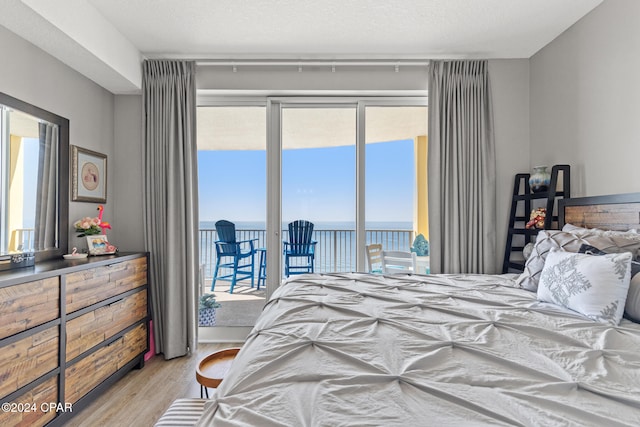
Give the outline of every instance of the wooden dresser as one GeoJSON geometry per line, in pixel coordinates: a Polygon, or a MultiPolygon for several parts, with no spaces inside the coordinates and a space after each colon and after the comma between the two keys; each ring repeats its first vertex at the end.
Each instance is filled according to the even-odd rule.
{"type": "Polygon", "coordinates": [[[149,298],[148,293],[147,253],[125,253],[78,260],[61,260],[41,263],[34,267],[0,273],[0,395],[2,399],[0,426],[61,426],[110,386],[133,368],[142,368],[148,345],[149,298]]]}

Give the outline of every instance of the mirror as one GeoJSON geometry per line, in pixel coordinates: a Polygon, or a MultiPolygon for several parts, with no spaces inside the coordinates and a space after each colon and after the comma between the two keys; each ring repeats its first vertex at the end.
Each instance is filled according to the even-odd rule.
{"type": "Polygon", "coordinates": [[[12,259],[22,260],[26,258],[38,261],[59,257],[67,251],[68,227],[68,210],[69,120],[0,92],[0,260],[12,259]]]}

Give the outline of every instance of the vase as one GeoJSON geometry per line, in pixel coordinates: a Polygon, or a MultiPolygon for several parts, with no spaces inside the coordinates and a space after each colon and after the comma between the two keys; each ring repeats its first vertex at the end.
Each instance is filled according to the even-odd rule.
{"type": "Polygon", "coordinates": [[[549,187],[551,176],[547,170],[547,166],[538,166],[533,168],[533,172],[530,176],[529,183],[531,191],[535,193],[547,191],[549,187]]]}
{"type": "Polygon", "coordinates": [[[216,308],[203,308],[199,310],[198,322],[199,326],[214,326],[216,322],[216,308]]]}

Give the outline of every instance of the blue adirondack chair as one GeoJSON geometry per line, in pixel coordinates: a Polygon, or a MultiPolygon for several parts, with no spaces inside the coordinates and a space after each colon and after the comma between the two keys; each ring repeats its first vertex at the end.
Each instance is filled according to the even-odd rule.
{"type": "Polygon", "coordinates": [[[231,281],[229,293],[233,293],[236,281],[251,278],[251,287],[254,287],[254,264],[255,252],[254,242],[259,239],[253,239],[240,241],[236,241],[235,224],[225,220],[220,220],[215,223],[218,239],[215,243],[216,253],[216,264],[211,289],[213,291],[217,280],[231,281]],[[219,275],[221,268],[233,269],[231,273],[219,275]]]}
{"type": "Polygon", "coordinates": [[[289,237],[289,241],[283,241],[283,251],[285,258],[285,274],[288,278],[291,274],[314,273],[315,249],[317,242],[312,240],[312,236],[314,224],[305,220],[297,220],[288,224],[289,237]],[[293,258],[300,259],[293,262],[291,262],[293,258]]]}

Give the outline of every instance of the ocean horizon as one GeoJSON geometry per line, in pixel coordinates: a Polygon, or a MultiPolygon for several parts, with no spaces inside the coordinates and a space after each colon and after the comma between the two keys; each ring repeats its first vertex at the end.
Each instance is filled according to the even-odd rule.
{"type": "MultiPolygon", "coordinates": [[[[365,224],[365,230],[413,230],[413,223],[410,221],[367,221],[365,224]]],[[[313,222],[314,224],[314,230],[355,230],[355,221],[323,221],[313,222]]],[[[237,230],[266,230],[266,223],[263,221],[234,221],[237,230]]],[[[200,230],[211,230],[215,229],[215,221],[200,221],[200,230]]],[[[287,229],[288,222],[283,222],[282,229],[287,229]]]]}

